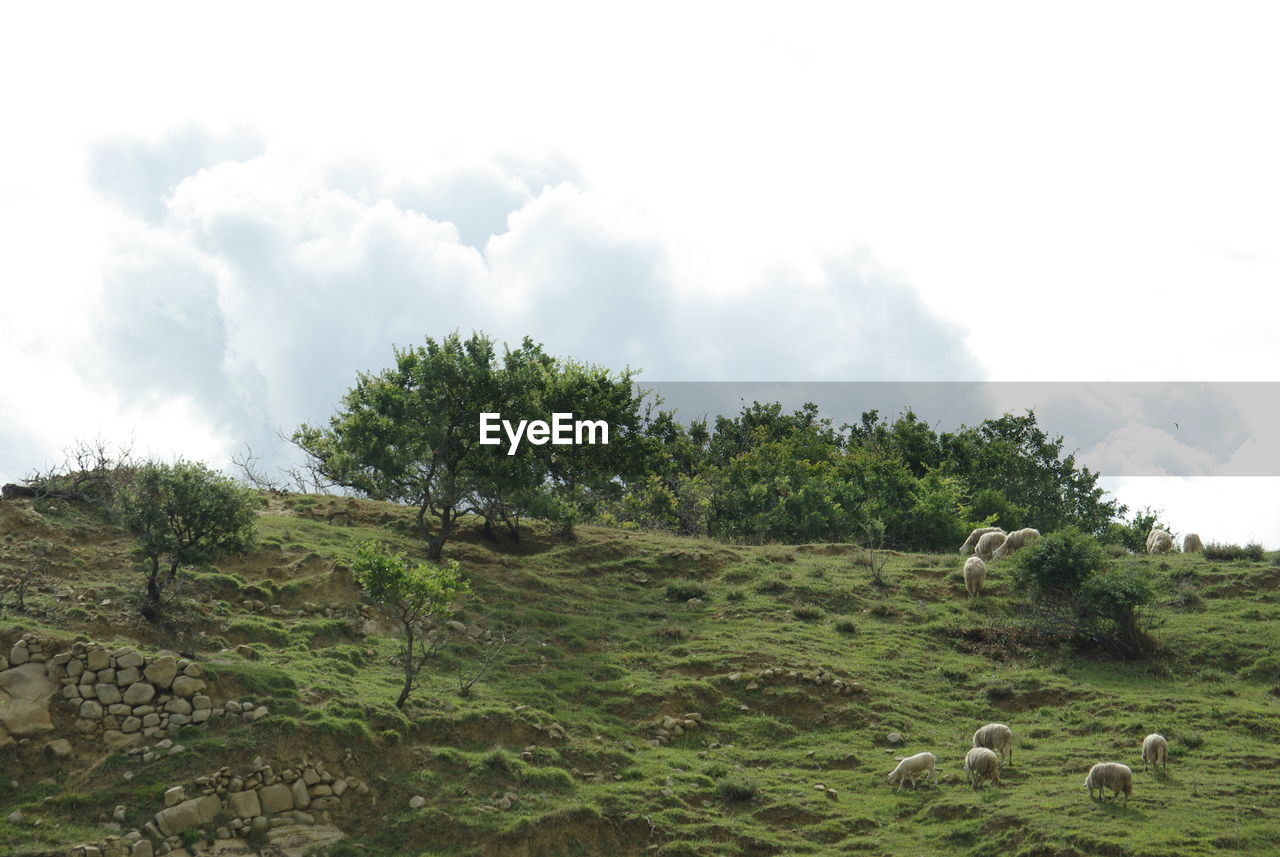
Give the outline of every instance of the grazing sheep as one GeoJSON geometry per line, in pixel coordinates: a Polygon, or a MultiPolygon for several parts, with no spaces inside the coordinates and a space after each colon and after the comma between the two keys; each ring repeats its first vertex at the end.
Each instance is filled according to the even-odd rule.
{"type": "Polygon", "coordinates": [[[1008,764],[1012,765],[1012,755],[1013,735],[1009,726],[999,723],[990,723],[978,729],[974,734],[972,740],[973,747],[990,749],[1002,755],[1007,751],[1008,756],[1008,764]]]}
{"type": "Polygon", "coordinates": [[[964,764],[964,769],[972,786],[977,789],[985,779],[991,779],[996,785],[1000,784],[1001,761],[999,756],[990,749],[983,747],[975,747],[967,753],[964,764]]]}
{"type": "Polygon", "coordinates": [[[1125,796],[1125,805],[1132,792],[1132,770],[1124,764],[1112,762],[1105,762],[1093,765],[1086,778],[1085,784],[1089,790],[1090,798],[1093,799],[1093,790],[1097,788],[1099,801],[1104,798],[1103,788],[1107,788],[1113,790],[1113,802],[1122,791],[1125,796]]]}
{"type": "Polygon", "coordinates": [[[1189,553],[1201,552],[1203,549],[1203,544],[1201,538],[1195,533],[1189,533],[1183,538],[1182,552],[1189,553]]]}
{"type": "Polygon", "coordinates": [[[980,595],[984,586],[986,571],[986,566],[981,558],[974,556],[968,558],[964,564],[963,575],[967,592],[970,599],[975,598],[980,595]]]}
{"type": "Polygon", "coordinates": [[[1006,534],[1002,528],[992,526],[976,528],[971,532],[968,538],[958,552],[962,554],[968,554],[972,553],[978,542],[981,537],[989,533],[993,533],[1006,534]]]}
{"type": "Polygon", "coordinates": [[[993,558],[998,559],[1010,555],[1017,550],[1030,544],[1040,537],[1040,532],[1033,528],[1024,528],[1010,533],[1007,538],[993,553],[993,558]]]}
{"type": "Polygon", "coordinates": [[[1142,745],[1142,758],[1145,771],[1149,762],[1154,769],[1167,769],[1168,744],[1166,739],[1158,733],[1153,733],[1146,736],[1142,745]]]}
{"type": "Polygon", "coordinates": [[[899,760],[899,764],[888,775],[888,781],[890,785],[897,785],[896,791],[900,792],[904,783],[910,781],[912,788],[915,789],[917,776],[923,775],[925,779],[936,778],[936,758],[933,753],[923,752],[899,760]]]}
{"type": "Polygon", "coordinates": [[[975,554],[980,558],[987,562],[991,561],[996,550],[1003,545],[1007,537],[1004,533],[993,532],[982,535],[978,540],[976,544],[975,554]]]}
{"type": "Polygon", "coordinates": [[[1157,529],[1153,529],[1149,534],[1146,540],[1146,549],[1149,554],[1162,554],[1169,553],[1173,548],[1173,542],[1172,535],[1165,530],[1157,529]]]}

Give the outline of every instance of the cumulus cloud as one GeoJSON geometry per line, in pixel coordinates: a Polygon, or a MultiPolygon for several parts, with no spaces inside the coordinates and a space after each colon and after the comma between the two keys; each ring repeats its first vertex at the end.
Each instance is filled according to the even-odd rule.
{"type": "Polygon", "coordinates": [[[295,151],[267,150],[253,134],[215,135],[190,127],[162,140],[105,142],[90,155],[91,184],[126,214],[116,226],[77,369],[86,382],[129,403],[185,402],[182,412],[231,447],[245,440],[260,448],[275,444],[275,431],[326,418],[358,373],[388,366],[393,345],[408,346],[455,331],[483,330],[509,343],[530,335],[555,352],[615,367],[641,367],[645,379],[808,379],[973,378],[979,374],[958,327],[934,317],[908,285],[879,267],[866,250],[855,248],[802,262],[787,261],[729,288],[707,288],[715,259],[690,260],[687,242],[679,247],[643,210],[590,189],[572,163],[560,156],[476,158],[402,167],[359,158],[319,162],[295,151]]]}

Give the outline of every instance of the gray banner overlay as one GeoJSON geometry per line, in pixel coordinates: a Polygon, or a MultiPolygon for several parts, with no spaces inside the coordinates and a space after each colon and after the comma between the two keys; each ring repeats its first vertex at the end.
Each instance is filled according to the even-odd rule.
{"type": "Polygon", "coordinates": [[[1106,476],[1280,476],[1280,382],[656,382],[640,381],[639,386],[654,392],[683,420],[735,415],[752,402],[779,402],[789,412],[811,401],[837,425],[858,422],[863,411],[878,410],[881,418],[893,419],[907,408],[938,431],[950,431],[1007,413],[1035,412],[1039,426],[1050,436],[1064,435],[1066,453],[1075,453],[1078,462],[1106,476]]]}

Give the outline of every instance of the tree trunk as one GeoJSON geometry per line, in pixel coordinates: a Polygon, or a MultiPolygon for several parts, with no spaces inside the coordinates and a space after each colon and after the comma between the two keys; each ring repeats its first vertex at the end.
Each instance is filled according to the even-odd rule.
{"type": "Polygon", "coordinates": [[[414,637],[411,623],[405,623],[406,645],[404,660],[404,684],[401,692],[395,704],[398,709],[402,709],[406,703],[411,692],[414,675],[414,637]]]}

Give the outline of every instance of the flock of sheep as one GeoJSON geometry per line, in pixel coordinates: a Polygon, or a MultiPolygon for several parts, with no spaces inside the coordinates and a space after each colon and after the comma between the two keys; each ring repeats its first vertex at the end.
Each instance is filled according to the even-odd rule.
{"type": "MultiPolygon", "coordinates": [[[[961,554],[974,554],[966,559],[963,569],[963,576],[967,592],[971,600],[981,594],[986,578],[986,563],[1008,556],[1038,539],[1041,533],[1033,528],[1024,528],[1008,533],[998,527],[982,527],[974,529],[960,549],[961,554]]],[[[1173,536],[1165,530],[1153,528],[1146,539],[1146,552],[1153,555],[1169,553],[1173,548],[1173,536]]],[[[1195,533],[1189,533],[1183,539],[1182,552],[1187,553],[1203,551],[1202,539],[1195,533]]]]}
{"type": "MultiPolygon", "coordinates": [[[[981,594],[986,579],[986,563],[1008,556],[1039,538],[1039,530],[1026,528],[1009,533],[998,527],[981,527],[973,530],[959,552],[963,554],[975,554],[966,559],[963,570],[965,586],[971,600],[981,594]]],[[[1005,754],[1012,765],[1013,733],[1008,725],[992,722],[980,728],[973,734],[972,745],[964,760],[964,770],[971,785],[977,789],[988,779],[999,785],[1005,754]]],[[[1092,766],[1084,782],[1092,800],[1096,788],[1099,800],[1104,798],[1104,789],[1111,789],[1113,802],[1123,792],[1126,804],[1132,792],[1133,774],[1131,767],[1117,762],[1102,762],[1092,766]]],[[[908,781],[914,789],[918,778],[929,780],[936,777],[936,757],[929,751],[899,759],[899,764],[888,775],[889,784],[900,790],[908,781]]],[[[1149,763],[1161,771],[1167,766],[1168,744],[1163,736],[1153,733],[1146,736],[1141,747],[1144,770],[1149,763]]],[[[1165,530],[1153,529],[1145,541],[1148,554],[1163,554],[1173,550],[1173,536],[1165,530]]],[[[1203,550],[1199,535],[1190,532],[1183,540],[1183,551],[1189,553],[1203,550]]]]}
{"type": "MultiPolygon", "coordinates": [[[[978,729],[972,737],[972,747],[964,759],[964,771],[972,787],[979,788],[987,779],[999,785],[1001,771],[1006,763],[1012,765],[1013,733],[1009,726],[1001,723],[990,723],[978,729]]],[[[1096,788],[1099,799],[1104,799],[1104,788],[1112,791],[1111,800],[1115,800],[1123,793],[1126,806],[1133,789],[1133,771],[1129,766],[1116,762],[1102,762],[1092,766],[1084,782],[1092,800],[1096,788]]],[[[899,760],[898,765],[888,775],[888,783],[899,791],[908,783],[915,789],[917,779],[935,780],[937,775],[937,760],[932,752],[922,752],[899,760]]],[[[1148,765],[1158,771],[1167,769],[1168,741],[1159,734],[1153,733],[1146,736],[1142,745],[1141,756],[1145,770],[1148,765]]]]}

